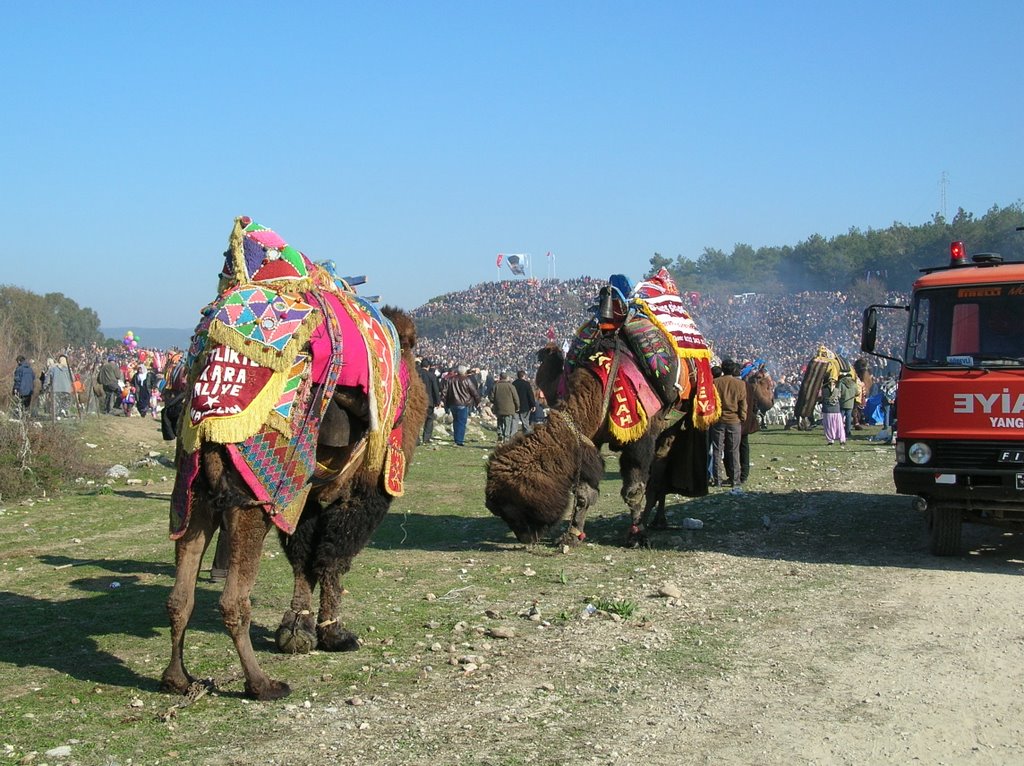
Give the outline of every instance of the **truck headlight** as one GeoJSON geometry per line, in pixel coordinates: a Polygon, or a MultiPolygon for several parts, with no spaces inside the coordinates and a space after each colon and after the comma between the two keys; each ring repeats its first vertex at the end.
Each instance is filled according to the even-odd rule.
{"type": "Polygon", "coordinates": [[[932,450],[928,444],[920,442],[916,442],[910,445],[907,453],[910,461],[916,464],[921,465],[927,464],[931,460],[932,454],[932,450]]]}

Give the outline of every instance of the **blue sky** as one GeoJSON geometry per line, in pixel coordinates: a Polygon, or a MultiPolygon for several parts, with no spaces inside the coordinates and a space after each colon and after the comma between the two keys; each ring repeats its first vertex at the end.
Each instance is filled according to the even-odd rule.
{"type": "Polygon", "coordinates": [[[694,3],[680,2],[526,2],[220,3],[57,2],[3,3],[4,63],[0,70],[0,214],[6,241],[0,281],[40,293],[59,292],[97,311],[104,326],[192,327],[214,288],[234,216],[249,214],[316,260],[334,259],[342,273],[370,276],[362,292],[411,309],[433,296],[496,278],[496,253],[531,253],[536,276],[546,276],[545,252],[553,252],[557,276],[643,274],[653,253],[697,257],[706,248],[795,244],[811,235],[925,222],[940,209],[943,172],[948,213],[962,207],[977,215],[1024,198],[1024,60],[1020,55],[1024,2],[694,3]]]}

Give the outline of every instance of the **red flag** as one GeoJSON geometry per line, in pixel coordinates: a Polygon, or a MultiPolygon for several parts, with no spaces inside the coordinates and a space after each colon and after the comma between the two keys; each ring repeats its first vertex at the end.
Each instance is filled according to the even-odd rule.
{"type": "Polygon", "coordinates": [[[504,257],[504,253],[499,253],[497,256],[496,265],[499,269],[501,265],[504,257]]]}

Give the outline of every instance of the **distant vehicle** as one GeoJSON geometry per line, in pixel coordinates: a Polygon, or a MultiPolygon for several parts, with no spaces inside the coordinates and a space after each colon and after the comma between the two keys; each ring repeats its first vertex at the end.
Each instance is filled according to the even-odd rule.
{"type": "Polygon", "coordinates": [[[1000,255],[979,252],[968,261],[963,242],[951,243],[949,265],[921,270],[925,273],[914,282],[911,306],[873,305],[864,310],[861,350],[902,363],[896,400],[896,463],[893,473],[896,492],[918,496],[917,507],[928,513],[930,548],[935,555],[954,555],[960,550],[962,522],[967,521],[1024,528],[1024,262],[1004,262],[1000,255]],[[898,310],[909,312],[905,346],[902,359],[875,352],[879,310],[898,310]]]}

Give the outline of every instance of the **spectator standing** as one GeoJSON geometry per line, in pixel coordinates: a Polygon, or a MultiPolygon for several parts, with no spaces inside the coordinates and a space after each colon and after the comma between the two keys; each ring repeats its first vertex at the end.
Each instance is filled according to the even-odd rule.
{"type": "Polygon", "coordinates": [[[747,419],[748,408],[746,384],[738,377],[740,370],[739,364],[731,359],[724,359],[721,366],[723,375],[715,379],[714,383],[722,408],[722,414],[711,430],[716,462],[716,486],[722,486],[722,481],[726,476],[730,477],[734,493],[742,492],[741,480],[740,445],[742,434],[742,424],[747,419]]]}
{"type": "Polygon", "coordinates": [[[519,408],[513,424],[513,432],[520,430],[528,434],[532,432],[531,420],[533,411],[536,405],[536,399],[531,382],[527,380],[525,370],[520,369],[513,384],[519,396],[519,408]]]}
{"type": "Polygon", "coordinates": [[[434,411],[441,403],[440,389],[437,378],[431,366],[420,360],[418,367],[418,372],[426,390],[428,406],[419,444],[429,444],[432,439],[435,417],[434,411]]]}
{"type": "Polygon", "coordinates": [[[896,379],[892,377],[881,379],[879,385],[879,389],[882,396],[881,405],[883,413],[883,428],[888,434],[891,441],[893,437],[894,418],[893,417],[898,387],[896,379]]]}
{"type": "Polygon", "coordinates": [[[538,424],[546,421],[547,417],[547,410],[545,397],[542,391],[537,391],[535,405],[529,416],[529,420],[531,427],[538,424]]]}
{"type": "Polygon", "coordinates": [[[478,389],[469,374],[467,365],[461,363],[456,369],[456,373],[445,380],[445,387],[442,395],[445,406],[453,414],[453,439],[456,446],[464,446],[466,430],[470,408],[479,405],[481,399],[478,389]]]}
{"type": "Polygon", "coordinates": [[[23,356],[17,356],[17,367],[14,374],[12,394],[15,398],[18,411],[16,416],[20,417],[25,413],[29,412],[36,378],[35,373],[29,361],[23,356]]]}
{"type": "Polygon", "coordinates": [[[116,357],[112,354],[106,357],[106,361],[101,365],[97,374],[97,382],[102,388],[104,397],[101,411],[105,414],[111,414],[119,396],[123,385],[120,368],[116,364],[116,357]]]}
{"type": "Polygon", "coordinates": [[[853,412],[857,402],[859,393],[857,383],[852,374],[846,373],[839,378],[839,392],[840,408],[844,426],[844,441],[850,438],[853,430],[853,412]]]}
{"type": "Polygon", "coordinates": [[[520,406],[520,400],[518,392],[514,383],[508,380],[507,372],[501,372],[491,394],[491,400],[494,406],[494,413],[497,419],[497,443],[501,443],[512,437],[514,419],[518,414],[520,406]]]}
{"type": "Polygon", "coordinates": [[[149,411],[151,398],[151,392],[149,374],[147,367],[145,363],[140,363],[133,376],[132,381],[136,396],[135,405],[140,416],[145,417],[149,411]]]}
{"type": "Polygon", "coordinates": [[[56,362],[47,370],[45,385],[53,397],[54,407],[57,417],[66,417],[70,415],[73,400],[72,396],[73,390],[72,376],[68,364],[68,357],[62,353],[56,362]]]}
{"type": "Polygon", "coordinates": [[[757,409],[753,404],[755,395],[752,384],[748,378],[744,381],[747,397],[747,413],[742,425],[739,449],[740,471],[740,484],[745,485],[749,477],[750,467],[749,435],[760,430],[760,422],[757,409]]]}
{"type": "Polygon", "coordinates": [[[840,382],[827,377],[822,386],[821,402],[822,406],[822,419],[825,436],[828,445],[833,445],[836,441],[840,442],[841,446],[845,446],[846,435],[841,406],[840,382]]]}

